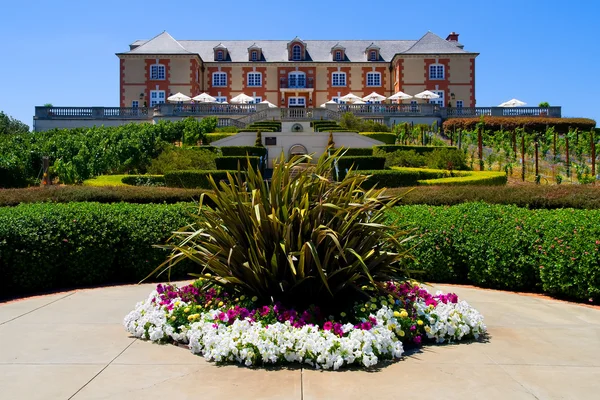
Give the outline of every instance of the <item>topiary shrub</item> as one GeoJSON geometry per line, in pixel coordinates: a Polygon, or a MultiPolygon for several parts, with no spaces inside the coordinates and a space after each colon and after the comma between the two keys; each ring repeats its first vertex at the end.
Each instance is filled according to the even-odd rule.
{"type": "Polygon", "coordinates": [[[248,155],[251,156],[256,156],[258,157],[265,156],[267,152],[266,148],[261,146],[224,146],[220,147],[222,156],[226,157],[231,156],[244,157],[248,155]]]}
{"type": "Polygon", "coordinates": [[[380,141],[386,144],[394,144],[396,140],[396,134],[392,133],[378,132],[361,132],[360,134],[367,137],[380,141]]]}
{"type": "Polygon", "coordinates": [[[165,186],[165,180],[163,175],[129,175],[121,178],[121,182],[127,185],[138,186],[165,186]]]}
{"type": "Polygon", "coordinates": [[[425,155],[425,161],[428,168],[436,169],[459,170],[467,170],[469,169],[467,165],[466,156],[464,152],[454,149],[437,149],[425,155]]]}
{"type": "Polygon", "coordinates": [[[180,148],[172,146],[163,151],[158,157],[152,160],[148,170],[149,174],[161,175],[171,171],[197,169],[204,170],[212,170],[216,169],[215,160],[217,156],[213,150],[205,150],[201,148],[180,148]]]}
{"type": "Polygon", "coordinates": [[[257,168],[259,164],[260,157],[254,156],[228,156],[226,157],[217,157],[215,160],[216,166],[218,170],[238,170],[240,167],[243,171],[247,169],[250,164],[253,168],[257,168]]]}
{"type": "Polygon", "coordinates": [[[206,144],[209,144],[216,141],[233,136],[235,136],[235,133],[211,133],[205,135],[206,144]]]}
{"type": "Polygon", "coordinates": [[[211,176],[216,182],[227,179],[227,174],[237,174],[237,170],[214,170],[210,171],[191,170],[187,171],[173,171],[165,174],[164,178],[167,187],[174,187],[190,189],[199,188],[210,188],[210,183],[211,176]]]}

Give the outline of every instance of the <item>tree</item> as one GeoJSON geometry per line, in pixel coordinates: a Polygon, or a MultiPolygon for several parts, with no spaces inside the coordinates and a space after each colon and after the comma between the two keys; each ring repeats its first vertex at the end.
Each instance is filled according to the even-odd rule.
{"type": "Polygon", "coordinates": [[[255,146],[262,147],[263,147],[261,131],[259,130],[256,135],[255,146]]]}
{"type": "Polygon", "coordinates": [[[333,134],[330,130],[327,146],[327,149],[331,149],[335,147],[335,143],[333,138],[333,134]]]}
{"type": "Polygon", "coordinates": [[[0,134],[7,134],[28,133],[29,131],[29,127],[28,125],[5,114],[4,112],[0,111],[0,134]]]}

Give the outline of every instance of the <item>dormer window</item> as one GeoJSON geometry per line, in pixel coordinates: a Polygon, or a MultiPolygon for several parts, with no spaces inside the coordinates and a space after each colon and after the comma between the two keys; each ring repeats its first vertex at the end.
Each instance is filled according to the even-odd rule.
{"type": "Polygon", "coordinates": [[[227,49],[223,44],[219,44],[219,45],[213,48],[214,52],[214,60],[217,61],[226,61],[227,59],[227,49]]]}
{"type": "Polygon", "coordinates": [[[367,60],[370,61],[379,61],[380,57],[380,51],[379,53],[380,48],[373,43],[371,43],[371,45],[366,48],[365,52],[367,56],[367,60]]]}
{"type": "Polygon", "coordinates": [[[261,61],[262,57],[262,49],[259,47],[254,43],[253,45],[248,48],[248,55],[249,61],[255,62],[257,61],[261,61]]]}
{"type": "Polygon", "coordinates": [[[333,61],[340,62],[345,60],[345,48],[338,43],[336,45],[331,48],[331,52],[333,61]]]}
{"type": "Polygon", "coordinates": [[[301,47],[299,44],[295,44],[292,48],[292,60],[296,61],[300,61],[301,59],[301,47]]]}
{"type": "Polygon", "coordinates": [[[296,37],[292,41],[288,42],[288,59],[291,61],[304,61],[306,57],[306,45],[300,38],[296,37]]]}

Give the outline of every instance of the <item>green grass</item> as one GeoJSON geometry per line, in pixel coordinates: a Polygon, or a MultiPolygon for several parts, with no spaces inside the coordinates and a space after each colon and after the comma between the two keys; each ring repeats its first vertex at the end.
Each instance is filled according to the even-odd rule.
{"type": "Polygon", "coordinates": [[[84,186],[92,186],[96,187],[109,186],[127,186],[122,182],[122,178],[129,175],[102,175],[97,177],[85,180],[83,183],[84,186]]]}

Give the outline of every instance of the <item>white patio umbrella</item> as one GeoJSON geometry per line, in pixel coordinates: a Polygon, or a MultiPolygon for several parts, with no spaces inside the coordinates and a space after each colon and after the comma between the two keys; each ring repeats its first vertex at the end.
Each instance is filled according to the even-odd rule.
{"type": "Polygon", "coordinates": [[[339,104],[333,100],[330,100],[325,103],[321,104],[320,107],[325,108],[326,108],[327,105],[334,104],[339,104]]]}
{"type": "Polygon", "coordinates": [[[230,103],[237,104],[246,104],[254,102],[254,98],[243,93],[241,93],[241,94],[230,99],[230,103]]]}
{"type": "Polygon", "coordinates": [[[414,97],[401,91],[400,91],[389,97],[388,96],[388,100],[406,100],[411,99],[414,97]]]}
{"type": "Polygon", "coordinates": [[[202,103],[213,103],[217,101],[218,100],[214,97],[206,93],[202,93],[202,94],[196,96],[191,99],[193,100],[202,103]]]}
{"type": "Polygon", "coordinates": [[[415,95],[414,94],[414,98],[430,100],[439,98],[440,96],[428,90],[426,90],[424,91],[419,93],[415,95]]]}
{"type": "Polygon", "coordinates": [[[355,103],[357,101],[362,101],[362,99],[360,97],[355,95],[351,93],[348,94],[339,98],[340,101],[351,103],[355,103]]]}
{"type": "Polygon", "coordinates": [[[375,92],[372,92],[372,93],[362,98],[363,101],[368,102],[375,102],[379,101],[380,102],[386,99],[386,97],[375,92]]]}
{"type": "Polygon", "coordinates": [[[510,100],[503,103],[498,106],[500,107],[521,107],[526,105],[526,103],[514,98],[510,100]]]}
{"type": "Polygon", "coordinates": [[[167,100],[170,102],[187,102],[191,101],[191,98],[179,92],[175,94],[168,97],[167,100]]]}
{"type": "Polygon", "coordinates": [[[262,101],[258,104],[267,104],[269,108],[276,108],[278,107],[274,104],[266,100],[262,101]]]}
{"type": "Polygon", "coordinates": [[[358,100],[356,101],[355,101],[351,104],[358,104],[360,105],[364,104],[368,104],[364,101],[362,100],[358,100]]]}

